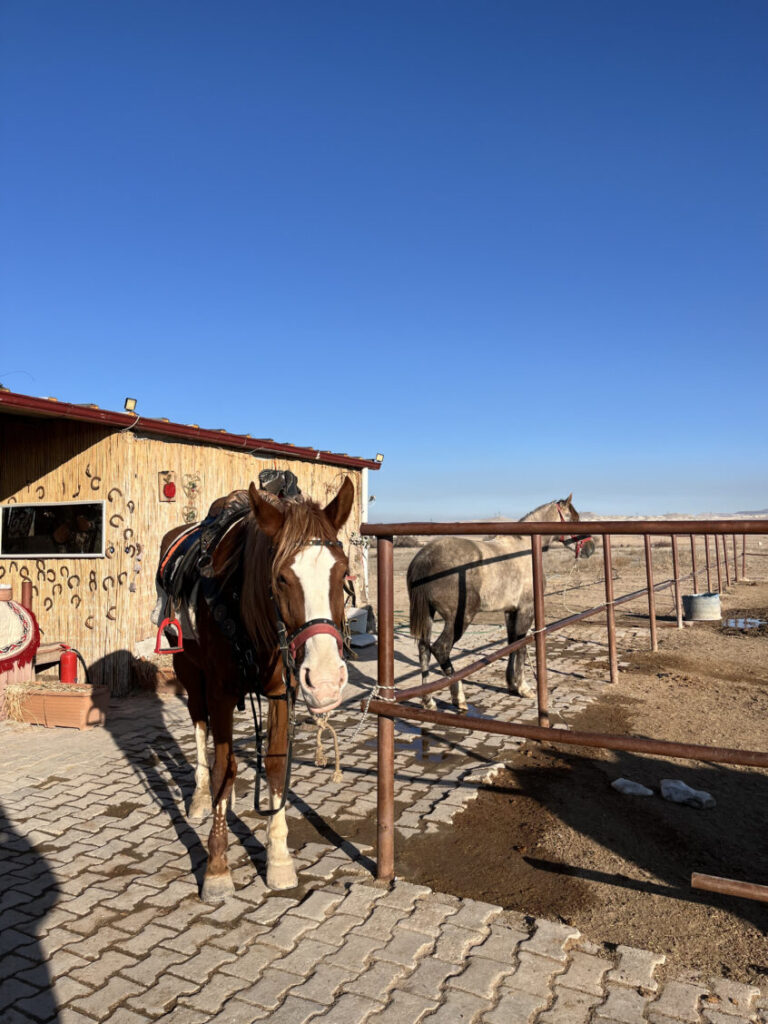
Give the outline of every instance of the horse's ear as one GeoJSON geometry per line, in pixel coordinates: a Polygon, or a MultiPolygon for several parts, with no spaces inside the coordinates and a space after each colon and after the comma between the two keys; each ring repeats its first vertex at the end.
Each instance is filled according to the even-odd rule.
{"type": "Polygon", "coordinates": [[[346,475],[344,481],[336,497],[325,507],[324,512],[336,531],[337,531],[344,525],[348,518],[354,501],[354,485],[349,477],[346,475]]]}
{"type": "Polygon", "coordinates": [[[567,498],[565,500],[565,504],[570,506],[572,503],[572,491],[567,498]]]}
{"type": "Polygon", "coordinates": [[[251,505],[260,529],[271,538],[275,537],[284,524],[284,515],[282,511],[261,497],[255,483],[251,482],[248,492],[251,505]]]}

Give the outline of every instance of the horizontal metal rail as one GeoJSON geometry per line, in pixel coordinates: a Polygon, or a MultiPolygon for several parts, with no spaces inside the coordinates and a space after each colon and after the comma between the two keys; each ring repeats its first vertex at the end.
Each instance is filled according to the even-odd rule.
{"type": "MultiPolygon", "coordinates": [[[[462,669],[450,675],[420,686],[394,690],[394,700],[398,703],[427,695],[464,680],[480,670],[527,645],[535,643],[535,634],[530,635],[500,648],[491,654],[486,655],[462,669]]],[[[604,602],[587,610],[547,624],[542,631],[546,636],[577,622],[604,612],[608,606],[604,602]]],[[[642,597],[648,592],[644,588],[613,600],[614,606],[642,597]]],[[[675,580],[671,579],[654,585],[654,591],[660,591],[675,586],[675,580]]],[[[680,579],[689,578],[685,576],[680,579]]]]}
{"type": "Polygon", "coordinates": [[[694,872],[691,877],[691,887],[698,889],[765,902],[768,902],[768,886],[694,872]]]}
{"type": "Polygon", "coordinates": [[[607,749],[718,763],[768,768],[768,752],[763,752],[675,742],[639,737],[586,732],[497,721],[493,719],[421,709],[388,701],[372,700],[369,706],[370,712],[389,718],[398,718],[502,735],[570,745],[598,747],[607,749]]]}
{"type": "Polygon", "coordinates": [[[438,523],[430,522],[361,524],[360,535],[376,537],[390,537],[406,535],[436,536],[455,535],[463,536],[474,535],[509,535],[532,536],[562,535],[565,529],[571,536],[608,535],[664,536],[681,535],[726,535],[747,534],[751,535],[768,533],[768,520],[735,520],[728,520],[608,521],[533,522],[529,521],[494,522],[438,523]]]}

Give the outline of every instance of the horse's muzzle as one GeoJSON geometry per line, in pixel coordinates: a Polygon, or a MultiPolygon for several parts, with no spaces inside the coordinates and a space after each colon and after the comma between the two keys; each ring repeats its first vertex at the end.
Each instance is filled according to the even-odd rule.
{"type": "Polygon", "coordinates": [[[595,548],[595,544],[592,538],[590,537],[585,538],[580,548],[577,552],[577,557],[582,558],[589,558],[594,554],[595,548]]]}

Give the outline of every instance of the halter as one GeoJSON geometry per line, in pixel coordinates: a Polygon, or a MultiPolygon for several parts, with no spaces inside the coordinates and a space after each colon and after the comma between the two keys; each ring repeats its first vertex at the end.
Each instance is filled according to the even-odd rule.
{"type": "MultiPolygon", "coordinates": [[[[586,542],[593,539],[590,535],[578,536],[580,535],[571,535],[567,536],[562,534],[558,538],[564,545],[571,541],[575,541],[574,550],[576,559],[578,559],[580,553],[586,542]]],[[[557,502],[557,509],[562,522],[568,522],[563,514],[561,502],[557,502]]]]}

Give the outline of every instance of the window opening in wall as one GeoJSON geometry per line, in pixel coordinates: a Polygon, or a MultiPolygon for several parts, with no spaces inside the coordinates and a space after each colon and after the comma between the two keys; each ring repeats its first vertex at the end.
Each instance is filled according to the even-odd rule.
{"type": "Polygon", "coordinates": [[[77,502],[13,504],[0,507],[0,557],[96,557],[104,555],[104,501],[87,503],[77,502]]]}

